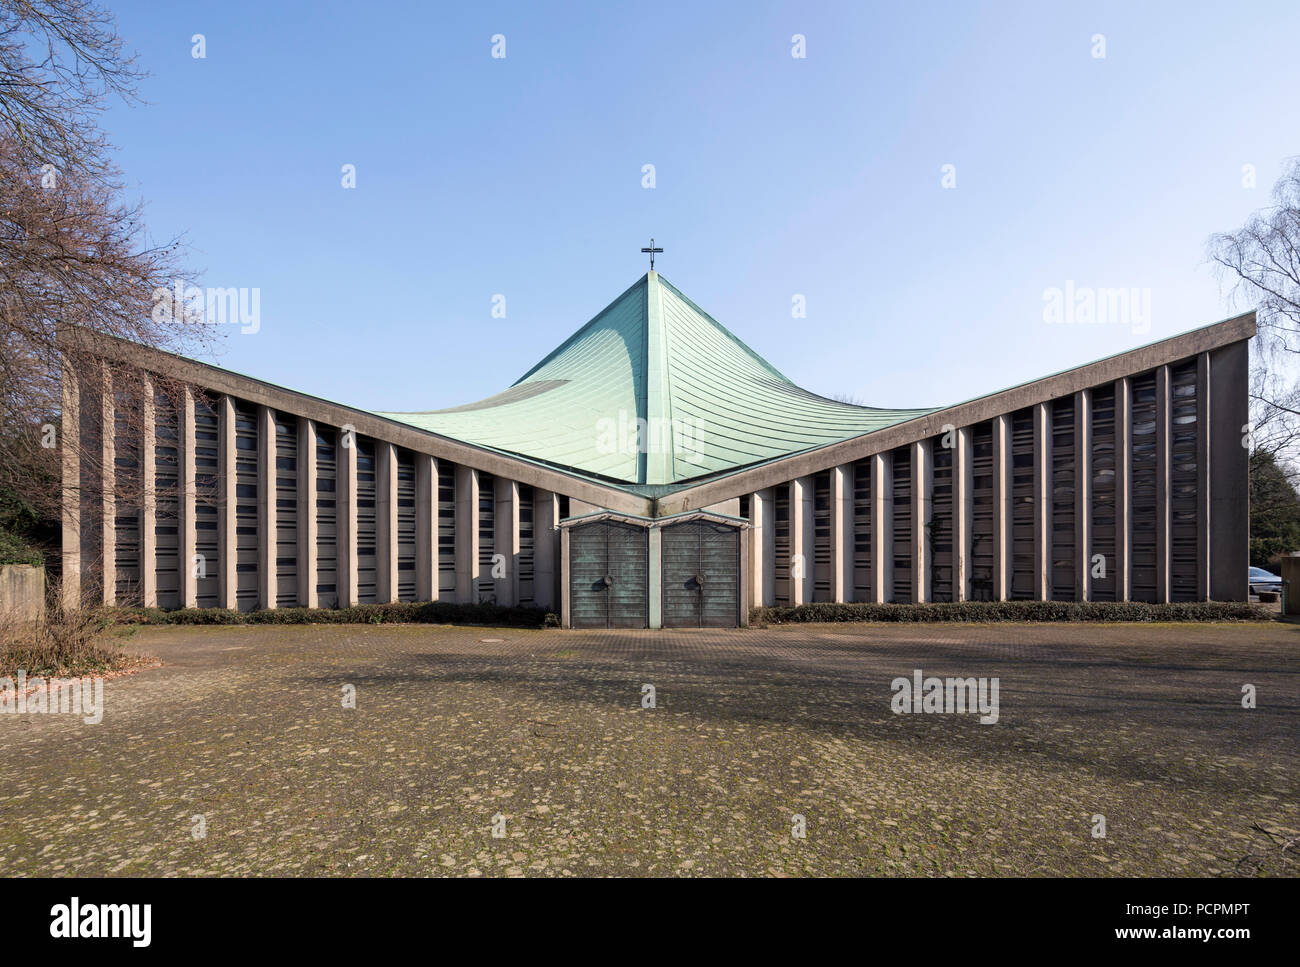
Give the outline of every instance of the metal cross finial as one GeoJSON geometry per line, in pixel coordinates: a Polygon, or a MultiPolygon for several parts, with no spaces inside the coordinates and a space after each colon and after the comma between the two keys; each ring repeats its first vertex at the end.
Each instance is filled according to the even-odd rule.
{"type": "Polygon", "coordinates": [[[641,253],[650,253],[650,270],[654,271],[654,254],[663,252],[663,248],[659,247],[655,247],[653,236],[650,240],[650,247],[641,247],[641,253]]]}

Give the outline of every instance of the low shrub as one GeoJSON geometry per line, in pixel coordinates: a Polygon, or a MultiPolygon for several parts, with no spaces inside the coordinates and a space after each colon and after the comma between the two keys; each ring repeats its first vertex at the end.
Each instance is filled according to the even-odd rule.
{"type": "Polygon", "coordinates": [[[1163,604],[1136,602],[1088,602],[1006,601],[999,602],[928,603],[924,604],[818,603],[789,607],[761,607],[750,610],[750,624],[869,622],[1198,622],[1223,621],[1265,621],[1273,618],[1267,610],[1246,602],[1190,602],[1163,604]]]}
{"type": "Polygon", "coordinates": [[[125,667],[135,660],[112,644],[107,636],[113,622],[107,610],[101,607],[68,609],[56,605],[50,608],[36,622],[22,620],[0,613],[0,675],[13,677],[21,668],[30,676],[75,676],[104,673],[125,667]]]}
{"type": "Polygon", "coordinates": [[[115,616],[120,623],[146,625],[360,624],[451,624],[508,627],[558,627],[558,617],[544,609],[522,606],[505,606],[490,604],[464,604],[440,601],[417,603],[408,602],[357,605],[352,607],[311,609],[296,607],[243,612],[217,608],[165,610],[154,608],[124,608],[115,610],[115,616]]]}

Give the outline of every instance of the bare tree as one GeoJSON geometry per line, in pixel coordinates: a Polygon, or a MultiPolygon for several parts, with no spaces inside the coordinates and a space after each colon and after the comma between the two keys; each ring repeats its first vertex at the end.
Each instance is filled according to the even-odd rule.
{"type": "MultiPolygon", "coordinates": [[[[60,519],[64,455],[74,455],[82,471],[73,484],[78,499],[93,506],[108,485],[123,511],[145,499],[138,455],[149,412],[178,399],[181,388],[124,367],[108,370],[86,334],[114,337],[158,348],[191,353],[209,347],[213,331],[198,313],[174,304],[169,294],[192,283],[178,240],[154,244],[146,231],[140,203],[126,199],[99,118],[111,98],[135,101],[140,74],[106,9],[91,0],[0,0],[0,325],[0,489],[16,495],[46,519],[60,519]],[[80,427],[73,426],[65,409],[64,380],[80,388],[80,427]]],[[[82,564],[92,574],[95,561],[82,564]]]]}
{"type": "Polygon", "coordinates": [[[117,32],[115,21],[105,9],[90,0],[0,0],[0,125],[38,165],[50,165],[59,172],[109,176],[108,143],[97,123],[110,95],[131,101],[137,98],[137,84],[143,78],[117,32]]]}
{"type": "Polygon", "coordinates": [[[1295,479],[1297,451],[1300,447],[1300,158],[1290,160],[1272,192],[1273,205],[1251,216],[1237,232],[1214,234],[1209,241],[1210,258],[1216,264],[1235,301],[1256,308],[1258,325],[1250,392],[1255,447],[1273,458],[1295,479]]]}

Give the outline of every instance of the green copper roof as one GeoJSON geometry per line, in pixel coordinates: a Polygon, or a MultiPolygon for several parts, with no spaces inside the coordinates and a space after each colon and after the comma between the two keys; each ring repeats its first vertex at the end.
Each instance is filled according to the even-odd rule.
{"type": "Polygon", "coordinates": [[[668,486],[862,435],[927,413],[930,409],[897,410],[862,407],[829,400],[799,388],[652,270],[504,392],[476,403],[438,411],[377,414],[444,436],[631,485],[668,486]]]}

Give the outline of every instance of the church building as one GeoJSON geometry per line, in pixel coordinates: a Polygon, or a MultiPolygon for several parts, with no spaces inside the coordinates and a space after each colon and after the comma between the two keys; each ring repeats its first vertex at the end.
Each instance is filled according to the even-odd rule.
{"type": "Polygon", "coordinates": [[[64,431],[82,438],[64,449],[64,585],[66,599],[175,608],[333,608],[365,603],[446,600],[554,609],[567,628],[723,627],[745,625],[750,607],[821,602],[939,602],[1021,600],[1147,601],[1246,600],[1248,559],[1247,347],[1256,325],[1251,313],[959,404],[935,409],[887,409],[833,401],[798,387],[652,269],[503,392],[470,404],[429,412],[375,412],[327,401],[186,358],[88,333],[107,375],[92,385],[65,375],[64,431]],[[110,373],[123,365],[184,382],[183,397],[145,398],[142,438],[128,446],[117,438],[110,373]],[[115,499],[114,473],[139,472],[145,484],[138,507],[115,499]],[[92,472],[77,455],[88,447],[105,458],[92,472]]]}

